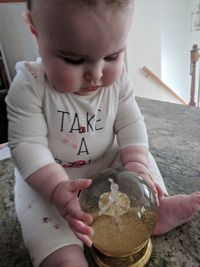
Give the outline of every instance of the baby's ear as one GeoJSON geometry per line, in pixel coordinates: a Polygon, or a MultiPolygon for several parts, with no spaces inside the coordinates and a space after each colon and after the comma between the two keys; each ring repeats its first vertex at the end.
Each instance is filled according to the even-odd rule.
{"type": "Polygon", "coordinates": [[[24,12],[22,15],[24,20],[26,23],[30,31],[36,38],[37,40],[37,31],[35,27],[33,22],[31,13],[29,12],[24,12]]]}

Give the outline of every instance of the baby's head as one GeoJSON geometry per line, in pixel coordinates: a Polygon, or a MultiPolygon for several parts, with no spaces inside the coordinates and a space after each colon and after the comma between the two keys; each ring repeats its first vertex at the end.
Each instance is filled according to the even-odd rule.
{"type": "MultiPolygon", "coordinates": [[[[69,4],[71,2],[77,2],[75,3],[91,6],[95,6],[101,3],[112,6],[118,8],[120,8],[130,3],[132,1],[128,0],[66,0],[67,4],[69,4]]],[[[41,3],[44,0],[27,0],[27,7],[29,11],[33,11],[32,10],[35,4],[41,3]]]]}
{"type": "Polygon", "coordinates": [[[27,3],[29,12],[26,13],[25,17],[31,31],[36,38],[47,78],[56,90],[64,92],[75,93],[82,95],[94,93],[93,91],[103,86],[108,86],[114,83],[120,76],[123,66],[123,56],[132,19],[133,7],[133,0],[56,0],[52,1],[38,0],[28,0],[27,3]]]}

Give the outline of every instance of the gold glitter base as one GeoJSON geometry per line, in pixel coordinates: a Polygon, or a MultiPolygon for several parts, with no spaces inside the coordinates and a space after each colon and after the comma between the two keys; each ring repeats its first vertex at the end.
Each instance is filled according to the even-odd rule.
{"type": "Polygon", "coordinates": [[[129,256],[123,257],[112,257],[106,256],[100,252],[94,247],[93,246],[91,250],[92,256],[93,258],[99,267],[144,267],[148,262],[152,253],[152,243],[150,239],[146,242],[146,243],[142,249],[135,253],[129,256]]]}

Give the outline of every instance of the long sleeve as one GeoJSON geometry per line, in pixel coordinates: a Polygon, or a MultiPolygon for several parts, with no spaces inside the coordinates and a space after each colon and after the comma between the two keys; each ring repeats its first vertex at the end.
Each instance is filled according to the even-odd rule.
{"type": "Polygon", "coordinates": [[[37,73],[37,66],[35,70],[27,63],[21,62],[16,65],[17,74],[12,84],[6,99],[9,123],[9,144],[14,162],[22,175],[25,179],[36,170],[47,164],[54,162],[54,159],[48,147],[47,130],[47,126],[42,107],[42,99],[43,91],[42,82],[43,76],[41,76],[39,70],[37,73]]]}
{"type": "Polygon", "coordinates": [[[148,148],[148,140],[146,128],[144,123],[144,119],[140,111],[137,103],[135,99],[132,82],[124,70],[123,79],[119,80],[122,82],[118,85],[121,87],[120,91],[118,107],[116,119],[114,128],[117,135],[117,139],[118,143],[120,149],[130,146],[142,146],[148,148]]]}

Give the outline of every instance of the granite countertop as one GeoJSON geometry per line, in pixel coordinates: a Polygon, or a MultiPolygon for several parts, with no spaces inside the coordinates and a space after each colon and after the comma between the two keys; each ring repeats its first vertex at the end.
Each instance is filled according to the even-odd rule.
{"type": "MultiPolygon", "coordinates": [[[[188,106],[184,106],[168,103],[140,98],[137,100],[144,116],[148,131],[149,139],[150,149],[156,160],[162,174],[169,193],[171,195],[179,193],[190,193],[194,191],[200,190],[200,166],[199,162],[200,156],[200,109],[188,106]]],[[[0,205],[0,267],[32,267],[28,255],[24,247],[19,226],[15,215],[13,203],[13,163],[9,158],[0,162],[0,194],[1,198],[0,205]]],[[[200,213],[197,213],[190,222],[179,227],[162,236],[152,237],[153,247],[153,252],[147,267],[196,267],[200,266],[200,213]]],[[[95,267],[95,264],[90,261],[90,267],[95,267]]]]}

